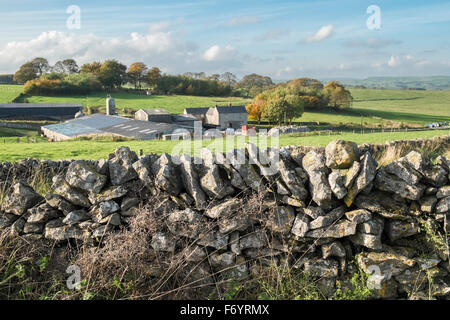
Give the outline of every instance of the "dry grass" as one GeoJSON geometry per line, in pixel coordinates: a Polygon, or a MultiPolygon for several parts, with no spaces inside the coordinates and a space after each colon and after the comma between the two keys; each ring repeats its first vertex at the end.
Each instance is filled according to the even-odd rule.
{"type": "Polygon", "coordinates": [[[438,157],[440,154],[450,158],[450,140],[448,136],[445,137],[420,140],[400,141],[399,143],[395,143],[384,145],[375,145],[373,155],[380,165],[386,165],[406,155],[412,151],[416,151],[432,160],[438,157]]]}

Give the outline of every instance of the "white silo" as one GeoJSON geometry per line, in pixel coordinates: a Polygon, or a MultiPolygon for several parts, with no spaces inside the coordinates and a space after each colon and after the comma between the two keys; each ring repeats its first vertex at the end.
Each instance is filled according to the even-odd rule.
{"type": "Polygon", "coordinates": [[[114,98],[113,98],[109,95],[108,94],[106,101],[106,115],[110,115],[112,116],[116,114],[115,109],[115,102],[114,98]]]}

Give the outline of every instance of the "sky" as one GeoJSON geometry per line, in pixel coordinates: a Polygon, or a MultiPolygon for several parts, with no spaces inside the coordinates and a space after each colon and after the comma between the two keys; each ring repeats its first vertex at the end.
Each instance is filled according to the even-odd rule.
{"type": "Polygon", "coordinates": [[[203,72],[207,74],[231,72],[240,77],[250,73],[256,73],[282,80],[298,77],[329,78],[364,78],[374,76],[417,76],[450,75],[450,2],[434,0],[422,1],[411,0],[367,1],[335,0],[331,1],[311,0],[228,0],[224,1],[192,0],[148,0],[144,1],[62,0],[39,1],[21,0],[0,0],[0,73],[13,73],[25,62],[35,57],[45,57],[52,65],[61,59],[72,58],[80,64],[114,58],[125,64],[141,61],[152,67],[157,66],[165,73],[203,72]]]}

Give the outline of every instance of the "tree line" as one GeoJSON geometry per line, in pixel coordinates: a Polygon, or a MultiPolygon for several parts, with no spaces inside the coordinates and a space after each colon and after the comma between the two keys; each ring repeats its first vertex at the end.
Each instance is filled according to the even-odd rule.
{"type": "Polygon", "coordinates": [[[340,109],[344,108],[348,108],[352,106],[353,98],[348,90],[343,85],[336,81],[331,81],[324,85],[319,80],[308,78],[299,78],[273,86],[256,95],[252,102],[246,106],[249,118],[259,122],[264,118],[273,123],[281,124],[282,123],[291,123],[293,119],[302,115],[305,110],[316,110],[328,108],[340,109]]]}
{"type": "Polygon", "coordinates": [[[195,95],[200,96],[229,96],[252,97],[275,85],[271,78],[253,73],[245,76],[239,81],[235,75],[229,72],[218,74],[207,75],[203,72],[188,72],[181,75],[173,75],[163,74],[158,67],[149,67],[143,62],[132,63],[129,67],[114,59],[107,60],[103,62],[97,61],[83,64],[80,68],[75,60],[67,59],[56,62],[53,66],[44,58],[38,57],[22,65],[12,78],[14,82],[24,84],[24,94],[36,95],[86,94],[102,90],[109,90],[120,89],[126,84],[130,84],[137,90],[150,89],[156,93],[163,94],[195,95]]]}

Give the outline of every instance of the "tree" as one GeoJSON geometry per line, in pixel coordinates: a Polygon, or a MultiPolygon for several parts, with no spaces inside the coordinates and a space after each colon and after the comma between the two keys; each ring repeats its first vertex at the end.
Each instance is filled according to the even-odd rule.
{"type": "Polygon", "coordinates": [[[258,75],[258,74],[253,73],[245,76],[244,77],[238,84],[237,82],[237,87],[245,88],[258,87],[263,88],[268,87],[273,85],[273,83],[270,77],[258,75]]]}
{"type": "Polygon", "coordinates": [[[209,80],[218,82],[220,78],[220,75],[218,74],[213,74],[205,79],[209,80]]]}
{"type": "Polygon", "coordinates": [[[148,70],[147,66],[142,62],[136,62],[132,64],[131,64],[129,68],[127,73],[130,81],[135,87],[135,89],[140,88],[141,88],[141,83],[146,80],[146,77],[148,70]]]}
{"type": "Polygon", "coordinates": [[[331,81],[324,86],[323,93],[327,98],[329,102],[329,104],[335,108],[346,108],[351,107],[352,102],[353,98],[350,91],[346,90],[345,87],[336,81],[331,81]]]}
{"type": "Polygon", "coordinates": [[[261,120],[264,116],[264,108],[267,101],[267,97],[263,94],[259,94],[259,95],[255,97],[254,101],[246,106],[247,112],[250,119],[259,121],[258,122],[259,125],[261,121],[261,120]]]}
{"type": "Polygon", "coordinates": [[[100,81],[105,88],[109,88],[111,89],[115,87],[120,88],[125,81],[126,75],[127,67],[116,60],[108,60],[103,63],[100,70],[98,77],[100,81]]]}
{"type": "Polygon", "coordinates": [[[235,85],[237,82],[237,78],[234,74],[229,72],[224,72],[220,77],[220,81],[222,81],[225,85],[230,87],[235,85]]]}
{"type": "Polygon", "coordinates": [[[81,67],[80,72],[83,73],[90,73],[98,76],[100,73],[100,71],[102,64],[103,63],[95,61],[90,64],[83,64],[81,67]]]}
{"type": "Polygon", "coordinates": [[[322,83],[318,80],[310,78],[298,78],[293,80],[292,80],[287,83],[287,88],[298,93],[301,92],[320,92],[324,87],[322,83]]]}
{"type": "Polygon", "coordinates": [[[36,79],[38,76],[36,72],[34,65],[30,62],[26,62],[28,63],[23,64],[19,69],[14,75],[13,80],[18,83],[22,83],[23,84],[30,80],[36,79]]]}
{"type": "Polygon", "coordinates": [[[149,70],[148,69],[147,78],[147,83],[148,83],[150,87],[154,88],[158,86],[161,78],[161,72],[159,68],[155,67],[154,67],[149,70]]]}
{"type": "Polygon", "coordinates": [[[66,59],[62,61],[58,61],[53,68],[53,71],[59,73],[64,73],[68,74],[79,73],[80,69],[77,64],[75,60],[71,59],[66,59]]]}
{"type": "Polygon", "coordinates": [[[304,110],[304,105],[303,101],[299,96],[291,94],[285,89],[280,88],[273,92],[268,98],[263,110],[265,116],[270,122],[280,124],[285,121],[291,123],[294,118],[299,117],[303,114],[304,110]]]}
{"type": "Polygon", "coordinates": [[[31,63],[33,66],[38,77],[39,77],[43,74],[50,71],[51,69],[51,68],[48,62],[45,58],[37,57],[32,60],[31,63]]]}

